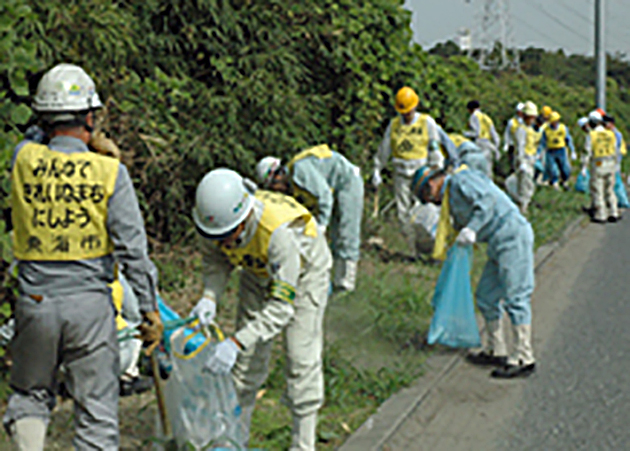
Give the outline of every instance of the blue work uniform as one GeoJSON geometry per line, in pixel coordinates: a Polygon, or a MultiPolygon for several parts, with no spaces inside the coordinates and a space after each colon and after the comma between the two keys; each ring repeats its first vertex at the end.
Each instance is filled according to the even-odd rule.
{"type": "Polygon", "coordinates": [[[462,143],[457,149],[458,159],[460,163],[465,164],[470,168],[480,171],[490,177],[493,175],[491,174],[492,166],[488,163],[487,154],[478,145],[471,141],[462,143]]]}
{"type": "Polygon", "coordinates": [[[472,170],[463,170],[452,175],[448,180],[450,213],[456,230],[460,230],[466,227],[477,233],[477,242],[486,242],[488,259],[476,291],[477,304],[486,321],[498,321],[502,314],[501,299],[513,325],[531,325],[531,298],[534,288],[534,235],[530,224],[520,213],[510,198],[482,173],[472,170]]]}
{"type": "Polygon", "coordinates": [[[307,156],[294,162],[290,170],[290,181],[295,197],[314,214],[319,225],[327,227],[330,225],[333,257],[345,260],[358,261],[360,256],[360,243],[364,188],[359,168],[350,162],[342,155],[334,151],[330,151],[329,157],[307,156]]]}

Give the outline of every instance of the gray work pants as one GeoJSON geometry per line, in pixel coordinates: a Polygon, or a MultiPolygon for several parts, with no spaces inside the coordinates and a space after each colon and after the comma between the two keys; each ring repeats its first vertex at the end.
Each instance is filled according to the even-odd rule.
{"type": "Polygon", "coordinates": [[[15,391],[10,397],[4,420],[5,427],[22,418],[36,417],[48,422],[51,411],[55,404],[56,378],[60,365],[65,366],[65,384],[74,402],[75,435],[73,443],[76,450],[117,450],[119,442],[118,423],[118,396],[119,352],[114,319],[114,308],[109,294],[98,292],[85,292],[61,297],[45,296],[39,302],[26,295],[21,296],[16,304],[16,334],[10,348],[15,363],[11,371],[11,386],[15,391]]]}

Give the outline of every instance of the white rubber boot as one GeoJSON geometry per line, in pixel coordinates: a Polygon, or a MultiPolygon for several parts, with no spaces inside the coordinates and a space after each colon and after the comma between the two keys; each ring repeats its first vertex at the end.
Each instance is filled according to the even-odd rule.
{"type": "Polygon", "coordinates": [[[500,357],[505,356],[507,357],[507,349],[502,325],[503,323],[503,318],[493,321],[486,321],[486,329],[487,339],[486,352],[491,355],[500,357]]]}
{"type": "Polygon", "coordinates": [[[292,443],[290,451],[315,451],[317,416],[317,412],[303,416],[293,416],[293,420],[292,443]]]}
{"type": "Polygon", "coordinates": [[[11,428],[11,436],[15,444],[18,451],[43,451],[46,433],[46,422],[42,419],[30,417],[31,418],[23,418],[14,422],[11,428]]]}
{"type": "Polygon", "coordinates": [[[531,342],[531,325],[527,324],[522,325],[512,325],[512,330],[514,338],[514,351],[508,360],[508,364],[513,365],[520,365],[520,366],[533,364],[535,362],[531,342]]]}
{"type": "Polygon", "coordinates": [[[356,285],[357,265],[356,261],[341,259],[335,259],[333,265],[334,279],[333,284],[336,289],[351,292],[355,290],[356,285]]]}

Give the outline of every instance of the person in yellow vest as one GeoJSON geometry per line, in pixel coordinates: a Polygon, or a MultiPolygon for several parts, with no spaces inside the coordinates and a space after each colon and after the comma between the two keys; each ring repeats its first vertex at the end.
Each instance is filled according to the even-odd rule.
{"type": "Polygon", "coordinates": [[[538,112],[537,106],[532,101],[527,101],[523,109],[523,122],[519,127],[515,134],[516,143],[517,185],[518,201],[521,213],[525,215],[527,214],[529,204],[534,194],[535,187],[534,178],[536,160],[538,156],[537,152],[539,143],[541,138],[541,133],[534,128],[538,112]]]}
{"type": "Polygon", "coordinates": [[[293,198],[276,192],[260,190],[252,192],[237,172],[221,168],[207,173],[197,187],[192,217],[201,241],[204,288],[203,296],[192,311],[204,325],[210,323],[233,270],[240,267],[239,303],[234,335],[219,343],[215,352],[205,364],[205,370],[216,373],[232,373],[240,403],[245,431],[243,447],[247,447],[251,417],[258,390],[266,379],[273,339],[284,331],[287,366],[287,387],[286,398],[293,417],[291,450],[315,450],[317,413],[324,400],[324,385],[322,364],[324,312],[326,308],[332,258],[324,235],[318,232],[316,222],[310,212],[293,198]]]}
{"type": "Polygon", "coordinates": [[[523,120],[523,109],[526,104],[519,102],[516,106],[516,111],[514,116],[508,120],[504,133],[504,151],[507,152],[510,171],[515,172],[515,158],[514,154],[516,143],[516,132],[523,120]]]}
{"type": "Polygon", "coordinates": [[[602,115],[596,111],[589,113],[589,125],[591,129],[585,140],[585,155],[584,164],[590,164],[591,182],[591,198],[594,210],[592,220],[597,223],[616,222],[621,218],[619,214],[617,200],[614,190],[616,167],[617,140],[613,131],[604,128],[602,115]]]}
{"type": "Polygon", "coordinates": [[[356,283],[357,265],[360,255],[361,221],[363,213],[363,200],[364,190],[359,168],[353,164],[338,152],[332,151],[328,145],[324,144],[309,148],[297,154],[283,167],[279,158],[269,156],[260,160],[256,168],[258,181],[264,189],[269,189],[293,196],[300,203],[306,207],[316,217],[318,226],[324,235],[329,225],[331,230],[331,245],[333,253],[333,286],[336,291],[354,291],[356,283]]]}
{"type": "Polygon", "coordinates": [[[499,159],[500,138],[496,130],[492,119],[485,113],[481,111],[479,101],[473,100],[467,103],[467,109],[470,115],[468,123],[470,129],[463,134],[473,140],[478,147],[484,152],[488,161],[489,174],[493,174],[493,161],[499,159]]]}
{"type": "Polygon", "coordinates": [[[476,365],[497,367],[490,374],[496,378],[528,377],[536,370],[531,337],[531,298],[534,288],[534,234],[531,226],[504,192],[482,173],[462,165],[451,174],[425,167],[418,170],[415,176],[412,189],[415,195],[424,203],[430,202],[441,206],[433,256],[436,260],[444,260],[447,248],[450,244],[470,246],[476,243],[487,243],[487,261],[476,289],[477,305],[485,321],[486,338],[484,348],[480,353],[468,355],[467,360],[476,365]],[[504,309],[508,313],[512,326],[512,352],[508,353],[501,321],[504,309]]]}
{"type": "Polygon", "coordinates": [[[147,242],[142,218],[131,180],[125,167],[117,160],[90,152],[88,148],[94,125],[94,111],[102,106],[92,79],[78,66],[60,63],[43,75],[32,105],[51,141],[46,145],[23,140],[16,148],[12,159],[11,188],[12,221],[14,228],[13,252],[18,262],[19,298],[15,305],[16,334],[10,346],[14,360],[10,383],[14,391],[10,397],[3,421],[18,449],[43,450],[48,419],[55,402],[56,377],[61,364],[66,368],[66,386],[75,404],[75,449],[118,450],[119,440],[117,411],[119,390],[119,352],[109,283],[114,280],[114,264],[119,261],[138,299],[143,317],[142,338],[154,348],[160,342],[163,328],[157,310],[155,291],[156,284],[147,252],[147,242]]]}
{"type": "Polygon", "coordinates": [[[558,173],[560,174],[562,187],[567,188],[567,183],[571,173],[571,168],[567,153],[567,148],[570,149],[571,160],[576,160],[577,156],[571,135],[568,128],[565,124],[560,123],[561,115],[557,112],[552,112],[549,117],[549,121],[542,131],[542,137],[539,146],[539,154],[544,152],[545,158],[546,172],[550,174],[550,183],[554,188],[558,189],[558,173]]]}
{"type": "Polygon", "coordinates": [[[413,174],[420,167],[427,164],[436,167],[442,167],[444,160],[440,147],[437,124],[433,118],[427,114],[417,112],[419,98],[415,91],[409,87],[403,87],[397,92],[395,100],[395,108],[398,114],[389,124],[374,159],[374,170],[372,178],[373,185],[377,188],[382,183],[381,171],[386,165],[391,154],[393,158],[395,199],[400,227],[410,249],[415,249],[416,236],[411,223],[410,213],[416,201],[412,195],[410,189],[413,174]]]}

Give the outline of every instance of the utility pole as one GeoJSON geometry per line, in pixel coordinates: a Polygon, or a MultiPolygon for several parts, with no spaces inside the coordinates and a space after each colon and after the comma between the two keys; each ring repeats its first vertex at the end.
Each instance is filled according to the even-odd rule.
{"type": "Polygon", "coordinates": [[[606,52],[604,38],[605,33],[604,32],[605,21],[604,14],[604,0],[595,0],[595,48],[596,70],[596,98],[595,100],[596,106],[605,110],[606,106],[606,52]]]}

